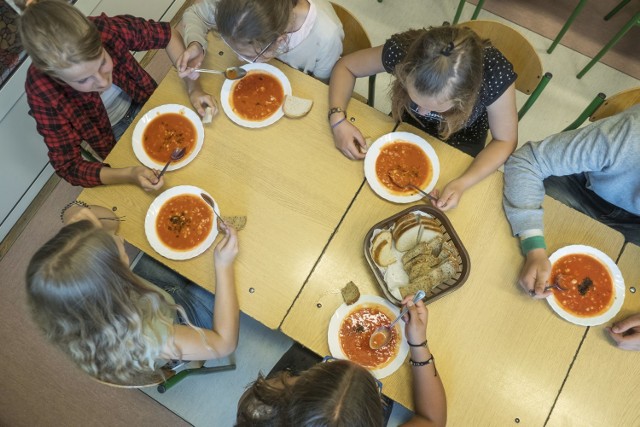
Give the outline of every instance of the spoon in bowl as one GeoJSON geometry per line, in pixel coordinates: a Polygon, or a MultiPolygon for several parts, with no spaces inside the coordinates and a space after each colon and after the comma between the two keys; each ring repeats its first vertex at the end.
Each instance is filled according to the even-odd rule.
{"type": "Polygon", "coordinates": [[[186,147],[176,147],[172,152],[170,158],[165,165],[161,171],[157,176],[158,182],[160,179],[164,174],[172,161],[177,161],[183,158],[186,152],[186,147]]]}
{"type": "Polygon", "coordinates": [[[212,209],[215,215],[220,221],[220,222],[226,226],[227,226],[226,222],[224,221],[220,215],[216,212],[214,202],[211,197],[207,194],[206,193],[202,193],[200,194],[202,198],[212,209]]]}
{"type": "Polygon", "coordinates": [[[246,70],[240,67],[234,66],[236,67],[230,67],[225,70],[214,70],[210,69],[198,68],[193,69],[194,72],[204,73],[219,74],[223,74],[227,79],[232,80],[240,79],[246,76],[247,72],[246,70]]]}
{"type": "MultiPolygon", "coordinates": [[[[405,306],[397,318],[388,325],[381,326],[376,329],[372,334],[369,341],[369,345],[371,349],[376,350],[388,344],[391,338],[391,333],[392,329],[397,322],[408,312],[408,306],[405,306]]],[[[414,305],[419,300],[423,299],[426,295],[423,290],[419,290],[415,295],[412,301],[413,301],[414,305]]]]}
{"type": "Polygon", "coordinates": [[[403,189],[410,188],[418,192],[428,199],[435,201],[439,199],[427,193],[418,187],[414,185],[407,181],[402,180],[398,175],[398,170],[393,170],[388,173],[389,178],[393,184],[403,189]]]}

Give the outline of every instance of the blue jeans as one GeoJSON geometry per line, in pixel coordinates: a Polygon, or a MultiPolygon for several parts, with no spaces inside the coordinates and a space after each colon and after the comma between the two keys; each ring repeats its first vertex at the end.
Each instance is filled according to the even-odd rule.
{"type": "Polygon", "coordinates": [[[139,104],[132,101],[130,106],[126,113],[112,128],[113,133],[116,141],[118,141],[131,124],[133,120],[137,115],[142,108],[143,104],[139,104]]]}
{"type": "Polygon", "coordinates": [[[550,196],[574,209],[579,211],[620,232],[624,235],[626,240],[635,244],[640,244],[640,216],[631,213],[608,202],[586,187],[587,179],[584,173],[565,176],[551,176],[544,180],[545,192],[550,196]]]}
{"type": "MultiPolygon", "coordinates": [[[[214,295],[196,284],[190,281],[144,253],[133,269],[134,273],[163,289],[173,297],[176,304],[180,305],[185,311],[189,321],[194,325],[202,328],[213,329],[213,317],[214,295]]],[[[178,314],[180,323],[185,323],[179,312],[178,314]]]]}

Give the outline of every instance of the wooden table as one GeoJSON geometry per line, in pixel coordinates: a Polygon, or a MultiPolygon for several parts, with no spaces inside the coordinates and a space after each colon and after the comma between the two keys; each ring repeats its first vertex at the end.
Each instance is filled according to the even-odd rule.
{"type": "MultiPolygon", "coordinates": [[[[319,257],[363,181],[362,163],[349,161],[335,148],[327,121],[328,99],[326,85],[277,61],[273,61],[289,78],[294,94],[315,100],[313,108],[306,117],[294,120],[283,118],[273,125],[260,129],[246,129],[234,124],[221,110],[211,125],[206,126],[204,147],[195,160],[182,169],[166,174],[164,190],[182,184],[195,185],[208,191],[219,203],[223,215],[247,215],[247,228],[240,233],[240,253],[237,264],[237,286],[242,311],[271,328],[278,327],[319,257]]],[[[127,217],[119,232],[129,242],[207,289],[214,291],[213,247],[197,258],[187,261],[173,261],[163,258],[151,248],[145,236],[143,224],[148,207],[159,193],[148,194],[132,184],[85,189],[79,197],[88,203],[117,207],[117,213],[127,217]]],[[[141,115],[162,104],[175,103],[190,105],[182,83],[172,69],[142,110],[141,115]]],[[[389,117],[357,102],[349,112],[365,132],[374,135],[388,133],[394,124],[389,117]]],[[[132,126],[105,160],[115,168],[138,164],[131,147],[132,126]]],[[[220,41],[212,38],[205,67],[221,69],[238,63],[236,56],[220,41]]],[[[218,98],[223,81],[220,76],[201,75],[204,89],[218,98]]]]}
{"type": "Polygon", "coordinates": [[[588,328],[582,345],[549,420],[549,426],[636,426],[640,425],[640,407],[637,402],[640,391],[640,353],[621,350],[615,347],[604,328],[614,321],[621,320],[635,313],[640,313],[640,268],[638,264],[640,257],[640,247],[628,243],[618,261],[618,265],[623,274],[627,290],[624,303],[620,312],[613,320],[605,325],[588,328]],[[637,289],[634,293],[630,292],[630,288],[637,289]]]}
{"type": "MultiPolygon", "coordinates": [[[[586,328],[573,325],[559,318],[544,301],[536,301],[525,295],[516,282],[523,260],[517,239],[513,238],[502,207],[502,173],[496,172],[465,193],[459,207],[447,214],[471,257],[471,273],[467,282],[460,289],[430,305],[428,336],[448,396],[449,422],[451,426],[491,425],[514,425],[517,419],[523,425],[543,425],[551,409],[586,328]]],[[[363,186],[320,261],[282,325],[282,331],[319,354],[328,354],[327,329],[330,318],[342,301],[339,289],[349,281],[356,283],[362,294],[382,295],[363,255],[363,238],[371,226],[405,208],[377,197],[368,186],[363,186]]],[[[609,228],[547,197],[544,203],[546,236],[550,252],[565,245],[581,243],[595,246],[616,260],[623,244],[622,236],[609,228]]],[[[404,128],[419,134],[433,145],[440,159],[441,173],[438,188],[462,172],[471,163],[471,158],[414,128],[404,128]]],[[[385,394],[408,407],[412,408],[410,367],[406,363],[399,371],[383,380],[385,394]]]]}

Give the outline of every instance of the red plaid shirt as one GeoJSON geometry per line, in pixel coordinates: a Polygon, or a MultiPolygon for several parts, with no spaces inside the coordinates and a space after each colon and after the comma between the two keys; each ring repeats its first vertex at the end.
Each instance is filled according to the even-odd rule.
{"type": "MultiPolygon", "coordinates": [[[[100,171],[105,165],[101,163],[85,161],[81,156],[80,145],[85,140],[102,158],[106,157],[116,143],[104,104],[97,92],[81,93],[30,66],[25,86],[31,115],[35,118],[38,132],[42,135],[49,150],[48,154],[52,165],[58,174],[71,184],[86,187],[101,185],[100,171]]],[[[113,82],[132,98],[132,102],[145,103],[158,85],[151,77],[137,62],[130,51],[142,51],[153,49],[165,48],[171,39],[171,26],[167,23],[159,23],[130,16],[108,17],[104,15],[89,18],[96,26],[101,35],[103,46],[113,60],[113,82]]]]}

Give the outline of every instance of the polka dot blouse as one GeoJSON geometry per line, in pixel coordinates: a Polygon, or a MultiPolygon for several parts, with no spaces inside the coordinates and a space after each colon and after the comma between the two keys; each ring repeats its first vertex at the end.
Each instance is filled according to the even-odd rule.
{"type": "MultiPolygon", "coordinates": [[[[500,51],[492,46],[484,48],[483,67],[483,81],[478,98],[465,127],[449,137],[447,143],[473,156],[477,155],[484,147],[489,127],[487,107],[497,100],[516,79],[517,75],[514,71],[511,63],[504,57],[500,51]]],[[[407,46],[401,46],[396,36],[392,36],[383,46],[382,61],[386,71],[393,74],[396,65],[402,61],[406,54],[407,46]]],[[[414,112],[418,121],[406,112],[403,117],[403,121],[411,124],[438,138],[439,125],[444,118],[438,113],[431,112],[426,115],[421,115],[414,112]]]]}

